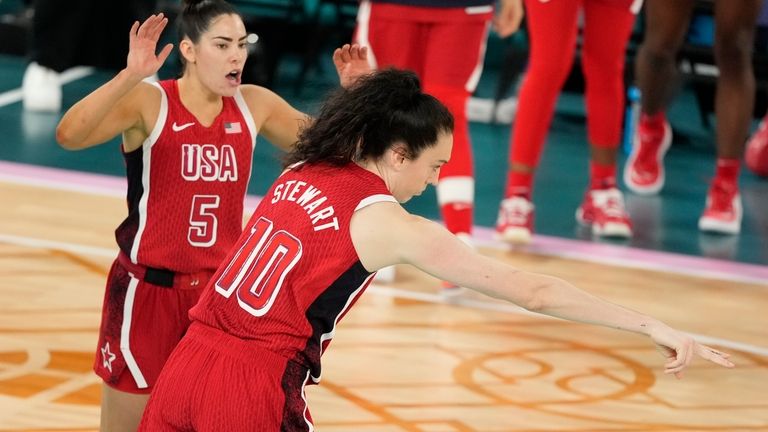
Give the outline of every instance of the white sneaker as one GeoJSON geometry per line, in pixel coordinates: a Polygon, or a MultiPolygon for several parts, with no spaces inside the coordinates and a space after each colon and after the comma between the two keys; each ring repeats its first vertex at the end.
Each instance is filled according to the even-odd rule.
{"type": "Polygon", "coordinates": [[[715,180],[709,190],[706,201],[705,209],[699,220],[699,230],[707,232],[735,235],[739,233],[743,215],[743,212],[741,200],[737,185],[726,184],[715,180]]]}
{"type": "Polygon", "coordinates": [[[23,105],[24,109],[28,111],[55,112],[60,111],[62,102],[62,93],[59,73],[33,62],[28,65],[22,81],[23,105]]]}
{"type": "Polygon", "coordinates": [[[576,220],[581,224],[585,226],[590,226],[594,235],[607,237],[628,238],[632,236],[632,223],[625,207],[622,193],[616,188],[611,188],[607,189],[597,189],[589,190],[585,195],[584,200],[576,212],[576,220]]]}
{"type": "Polygon", "coordinates": [[[534,206],[530,200],[520,196],[514,196],[502,200],[500,206],[496,226],[496,237],[500,240],[513,245],[525,245],[530,243],[532,238],[534,214],[534,206]]]}

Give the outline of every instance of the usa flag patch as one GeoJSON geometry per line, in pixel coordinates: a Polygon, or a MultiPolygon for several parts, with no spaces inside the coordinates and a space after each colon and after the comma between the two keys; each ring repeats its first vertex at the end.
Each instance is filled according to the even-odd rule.
{"type": "Polygon", "coordinates": [[[225,122],[224,125],[225,133],[228,134],[242,133],[240,122],[225,122]]]}

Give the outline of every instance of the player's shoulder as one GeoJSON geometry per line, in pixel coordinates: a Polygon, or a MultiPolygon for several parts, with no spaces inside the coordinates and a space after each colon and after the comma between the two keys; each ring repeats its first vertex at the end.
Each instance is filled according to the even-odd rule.
{"type": "Polygon", "coordinates": [[[250,84],[244,84],[239,86],[239,89],[243,97],[248,101],[257,98],[270,97],[270,95],[276,95],[273,91],[267,88],[258,85],[250,84]]]}
{"type": "Polygon", "coordinates": [[[130,101],[132,105],[138,106],[142,109],[150,108],[155,109],[159,107],[162,96],[161,90],[158,86],[142,81],[133,88],[130,91],[124,98],[130,101]]]}
{"type": "Polygon", "coordinates": [[[145,96],[159,98],[161,97],[161,87],[159,83],[153,83],[142,81],[136,85],[133,90],[136,93],[145,96]]]}

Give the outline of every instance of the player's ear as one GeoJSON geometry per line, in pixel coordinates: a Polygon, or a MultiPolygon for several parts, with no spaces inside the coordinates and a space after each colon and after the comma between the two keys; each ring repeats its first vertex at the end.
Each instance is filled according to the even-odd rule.
{"type": "Polygon", "coordinates": [[[189,38],[184,38],[179,44],[179,49],[180,53],[188,64],[196,64],[196,56],[194,44],[192,42],[189,38]]]}
{"type": "Polygon", "coordinates": [[[395,144],[387,150],[388,161],[395,169],[400,169],[405,166],[405,162],[409,160],[407,148],[402,144],[395,144]]]}

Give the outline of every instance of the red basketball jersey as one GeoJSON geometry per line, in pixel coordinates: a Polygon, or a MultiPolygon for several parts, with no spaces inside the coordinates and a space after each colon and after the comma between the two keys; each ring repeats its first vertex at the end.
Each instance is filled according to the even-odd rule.
{"type": "Polygon", "coordinates": [[[160,112],[150,135],[140,148],[124,155],[127,169],[129,214],[115,232],[119,248],[135,263],[182,273],[189,273],[216,269],[241,233],[244,199],[251,171],[252,156],[257,132],[252,116],[239,90],[234,97],[224,97],[222,110],[210,126],[204,126],[181,104],[176,80],[167,80],[155,84],[162,93],[160,112]]]}
{"type": "Polygon", "coordinates": [[[319,382],[321,353],[334,335],[335,325],[363,292],[373,275],[363,267],[351,241],[349,223],[355,211],[376,202],[387,201],[395,202],[381,178],[355,164],[338,167],[321,164],[313,164],[291,169],[278,178],[255,211],[238,242],[204,291],[199,303],[189,311],[191,318],[279,354],[308,369],[314,382],[319,382]]]}

